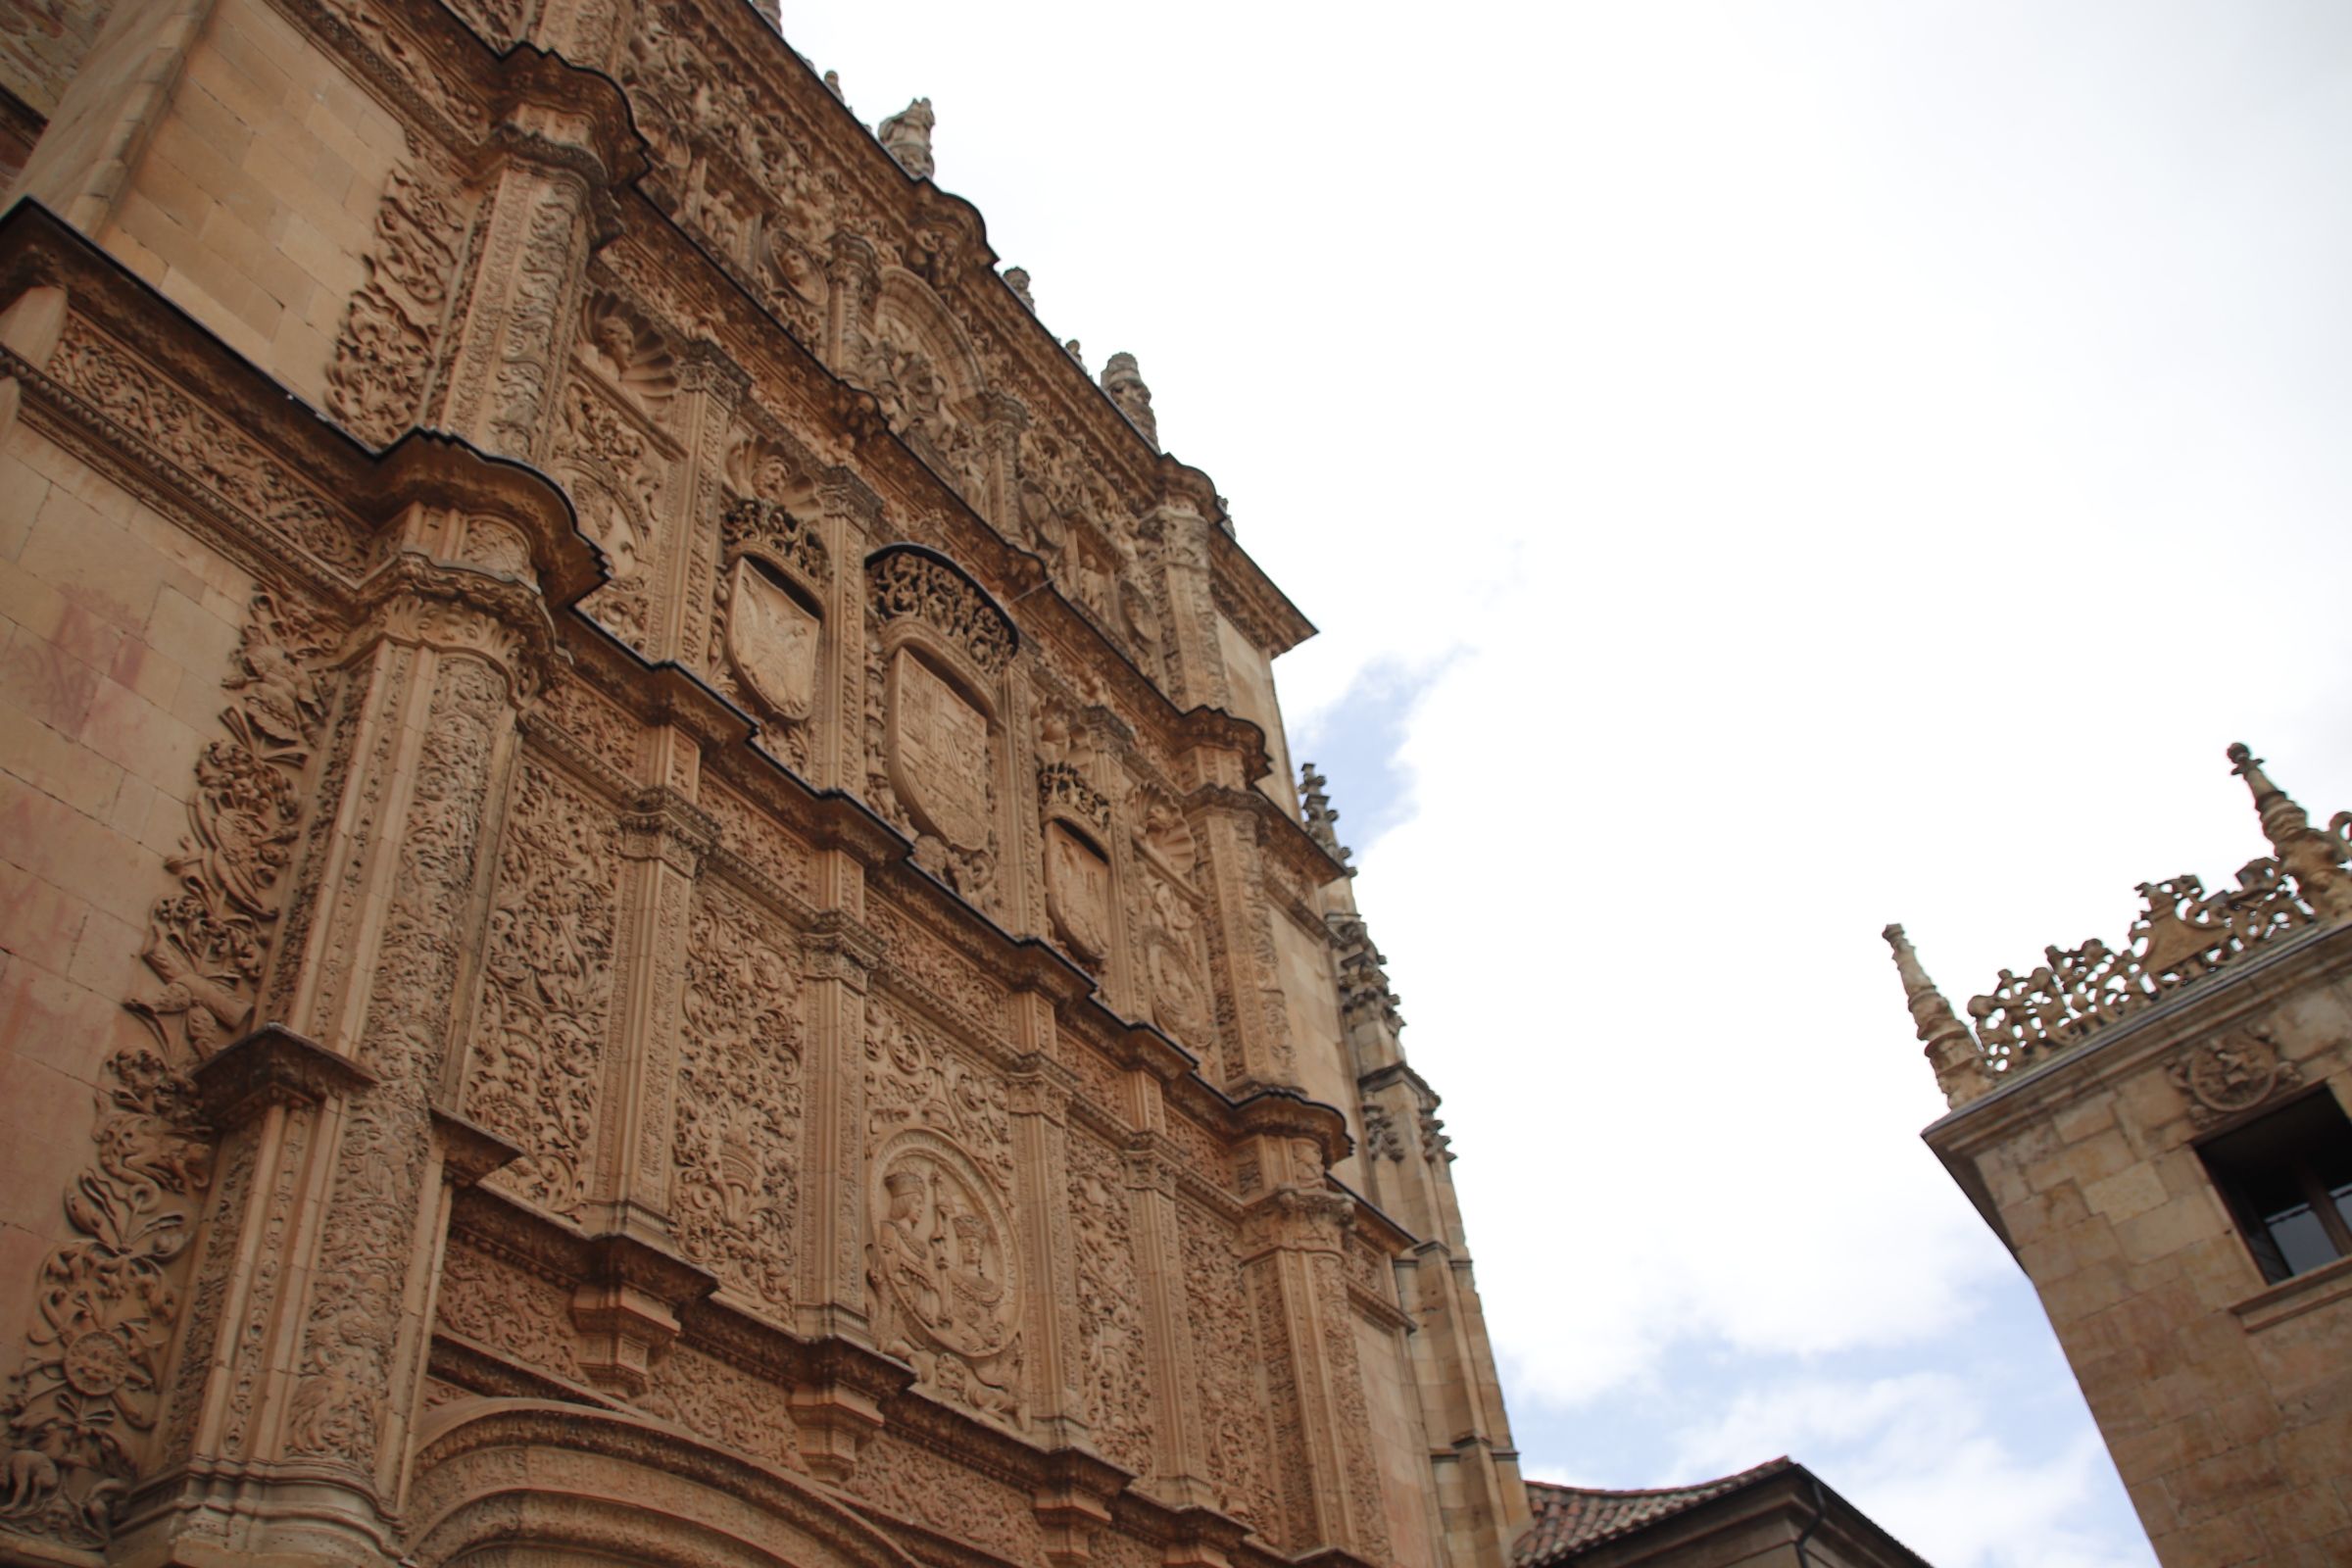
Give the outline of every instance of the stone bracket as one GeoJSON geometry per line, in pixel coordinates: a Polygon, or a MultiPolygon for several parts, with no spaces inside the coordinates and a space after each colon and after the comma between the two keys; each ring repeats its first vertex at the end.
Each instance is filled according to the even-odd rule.
{"type": "Polygon", "coordinates": [[[570,1314],[580,1337],[578,1355],[584,1373],[593,1385],[634,1397],[648,1387],[651,1367],[665,1355],[680,1334],[679,1312],[716,1289],[715,1277],[644,1242],[626,1236],[608,1236],[595,1241],[590,1276],[574,1290],[570,1314]]]}
{"type": "Polygon", "coordinates": [[[270,1023],[244,1035],[196,1068],[193,1075],[205,1116],[213,1127],[221,1131],[244,1124],[274,1105],[318,1104],[337,1096],[348,1096],[373,1086],[377,1078],[354,1061],[282,1025],[270,1023]]]}

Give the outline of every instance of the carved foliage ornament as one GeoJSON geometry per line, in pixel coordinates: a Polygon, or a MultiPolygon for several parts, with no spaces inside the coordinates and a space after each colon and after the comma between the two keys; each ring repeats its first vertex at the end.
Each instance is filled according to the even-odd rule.
{"type": "Polygon", "coordinates": [[[1968,1007],[1987,1071],[2005,1072],[2044,1053],[2069,1049],[2098,1029],[2142,1009],[2169,993],[2205,976],[2260,943],[2310,925],[2316,916],[2291,880],[2282,877],[2276,860],[2254,859],[2239,871],[2237,889],[2208,895],[2194,875],[2140,886],[2145,905],[2122,950],[2094,939],[2074,950],[2045,949],[2046,963],[2021,976],[2004,968],[1993,991],[1971,1000],[1968,1007]]]}
{"type": "Polygon", "coordinates": [[[457,209],[411,167],[395,166],[378,208],[368,283],[354,295],[343,321],[327,375],[326,405],[355,434],[376,446],[387,445],[419,418],[443,321],[465,220],[457,209]]]}
{"type": "Polygon", "coordinates": [[[612,897],[619,880],[618,830],[612,817],[535,760],[524,762],[518,799],[508,815],[492,910],[483,1001],[475,1023],[466,1101],[470,1117],[521,1147],[522,1157],[489,1179],[559,1214],[575,1217],[586,1198],[588,1146],[596,1123],[600,1055],[612,995],[615,919],[612,897]]]}
{"type": "Polygon", "coordinates": [[[325,726],[330,695],[314,668],[329,640],[308,613],[265,591],[253,598],[220,719],[225,732],[199,755],[187,836],[167,862],[177,887],[154,906],[141,956],[159,984],[127,1004],[150,1027],[151,1042],[117,1051],[100,1068],[94,1163],[79,1174],[64,1204],[74,1236],[43,1261],[26,1353],[0,1408],[8,1450],[0,1515],[12,1527],[86,1546],[105,1543],[114,1507],[137,1474],[139,1441],[156,1423],[159,1383],[179,1300],[175,1262],[191,1238],[210,1173],[210,1135],[199,1119],[187,1071],[238,1035],[249,1019],[300,818],[300,780],[325,726]]]}
{"type": "Polygon", "coordinates": [[[1152,1380],[1141,1314],[1142,1289],[1134,1252],[1134,1228],[1119,1160],[1112,1151],[1088,1136],[1074,1136],[1069,1142],[1070,1208],[1074,1224],[1080,1336],[1093,1431],[1106,1458],[1144,1476],[1152,1469],[1152,1380]]]}
{"type": "Polygon", "coordinates": [[[2201,1127],[2256,1106],[2280,1090],[2302,1082],[2298,1067],[2278,1054],[2274,1037],[2267,1030],[2247,1028],[2196,1045],[2174,1059],[2166,1068],[2167,1076],[2187,1102],[2191,1123],[2201,1127]]]}
{"type": "Polygon", "coordinates": [[[708,887],[696,900],[690,930],[675,1138],[676,1228],[681,1250],[737,1288],[779,1310],[790,1306],[803,1087],[799,979],[781,948],[781,930],[748,906],[708,887]]]}

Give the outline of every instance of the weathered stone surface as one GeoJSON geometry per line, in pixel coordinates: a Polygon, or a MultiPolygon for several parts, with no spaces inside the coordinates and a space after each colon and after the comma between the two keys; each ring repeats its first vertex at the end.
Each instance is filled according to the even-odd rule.
{"type": "Polygon", "coordinates": [[[2143,887],[2148,907],[2124,949],[2089,943],[2021,979],[2005,970],[1994,993],[1972,1001],[1973,1034],[1935,991],[1896,928],[1889,928],[1915,1021],[1954,1108],[1926,1138],[1963,1181],[2034,1282],[2160,1559],[2168,1566],[2338,1561],[2352,1537],[2352,1255],[2270,1284],[2198,1146],[2307,1096],[2352,1105],[2352,922],[2342,899],[2352,812],[2317,829],[2241,746],[2230,748],[2276,856],[2247,866],[2237,893],[2207,899],[2191,877],[2143,887]]]}
{"type": "Polygon", "coordinates": [[[38,119],[0,252],[0,1337],[18,1378],[0,1410],[0,1556],[87,1561],[939,1561],[1268,1568],[1282,1560],[1500,1568],[1528,1513],[1437,1120],[1323,815],[1310,832],[1292,790],[1270,661],[1312,631],[1233,541],[1211,479],[1163,456],[1132,355],[1094,384],[997,275],[975,213],[932,186],[926,101],[866,133],[757,14],[729,0],[176,0],[86,9],[45,41],[0,28],[0,71],[38,119]]]}

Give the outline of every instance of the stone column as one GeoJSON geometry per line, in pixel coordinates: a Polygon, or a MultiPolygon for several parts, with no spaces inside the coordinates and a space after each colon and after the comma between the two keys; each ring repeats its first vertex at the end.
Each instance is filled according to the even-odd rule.
{"type": "Polygon", "coordinates": [[[1207,863],[1211,902],[1212,962],[1220,968],[1214,988],[1231,1002],[1232,1018],[1219,1020],[1224,1041],[1223,1087],[1236,1095],[1266,1087],[1296,1087],[1297,1069],[1285,996],[1276,973],[1270,911],[1265,896],[1257,841],[1261,801],[1240,783],[1239,761],[1228,754],[1196,752],[1195,760],[1224,775],[1218,782],[1195,792],[1187,812],[1207,863]]]}
{"type": "Polygon", "coordinates": [[[1016,1219],[1023,1269],[1024,1336],[1028,1347],[1031,1428],[1034,1440],[1047,1448],[1091,1447],[1082,1376],[1084,1362],[1077,1313],[1076,1258],[1068,1222],[1069,1187],[1067,1134],[1069,1103],[1076,1087],[1074,1073],[1051,1058],[1054,1030],[1053,999],[1034,991],[1023,991],[1011,998],[1014,1035],[1029,1049],[1009,1085],[1013,1156],[1019,1185],[1016,1219]]]}
{"type": "Polygon", "coordinates": [[[831,737],[831,749],[815,749],[809,781],[820,788],[836,788],[862,799],[869,799],[867,787],[867,579],[861,564],[883,529],[881,499],[847,466],[825,469],[817,484],[827,545],[832,552],[833,586],[826,607],[825,642],[821,650],[820,676],[827,676],[828,700],[820,703],[811,721],[820,737],[831,737]]]}
{"type": "Polygon", "coordinates": [[[677,725],[662,725],[649,735],[661,783],[642,792],[621,821],[621,870],[613,1037],[605,1091],[611,1136],[599,1148],[592,1193],[591,1231],[666,1244],[669,1236],[672,1121],[680,1010],[691,901],[702,861],[717,844],[716,827],[691,799],[701,757],[696,741],[677,725]],[[670,783],[673,766],[684,773],[684,789],[670,783]]]}
{"type": "Polygon", "coordinates": [[[849,375],[864,346],[880,285],[880,262],[874,247],[862,237],[844,231],[833,235],[829,263],[828,331],[824,358],[837,375],[849,375]]]}
{"type": "Polygon", "coordinates": [[[228,1294],[192,1316],[173,1397],[184,1414],[180,1478],[175,1497],[156,1498],[132,1529],[212,1538],[233,1552],[305,1551],[336,1560],[375,1560],[396,1505],[424,1369],[449,1180],[474,1180],[513,1152],[440,1110],[471,944],[488,901],[498,803],[516,757],[515,722],[554,655],[553,628],[537,592],[513,574],[546,553],[557,507],[551,494],[520,478],[544,504],[527,526],[420,501],[398,510],[388,559],[364,585],[340,662],[342,693],[289,918],[257,1029],[207,1064],[202,1083],[228,1134],[231,1178],[220,1185],[207,1219],[208,1288],[228,1294]]]}
{"type": "Polygon", "coordinates": [[[1384,1500],[1368,1432],[1369,1418],[1342,1253],[1354,1200],[1325,1181],[1325,1152],[1317,1139],[1281,1124],[1277,1114],[1249,1145],[1265,1188],[1251,1200],[1243,1220],[1243,1267],[1268,1366],[1278,1458],[1302,1485],[1305,1517],[1292,1517],[1286,1546],[1292,1558],[1334,1551],[1376,1563],[1390,1560],[1384,1500]]]}
{"type": "MultiPolygon", "coordinates": [[[[817,894],[826,909],[804,942],[809,1043],[804,1058],[804,1177],[797,1225],[796,1329],[814,1344],[832,1340],[870,1352],[872,1341],[863,1268],[866,1107],[863,1069],[866,997],[873,972],[883,961],[887,944],[864,923],[863,866],[850,850],[835,845],[818,852],[817,894]]],[[[788,1409],[799,1430],[800,1449],[814,1474],[838,1484],[853,1473],[858,1450],[883,1422],[865,1355],[817,1355],[789,1396],[788,1409]]]]}
{"type": "Polygon", "coordinates": [[[678,433],[689,455],[670,505],[658,581],[654,583],[648,657],[654,661],[675,660],[689,668],[702,668],[709,650],[719,544],[720,485],[734,415],[749,392],[748,376],[712,344],[696,339],[680,359],[680,391],[685,407],[683,426],[678,433]]]}
{"type": "Polygon", "coordinates": [[[1214,527],[1187,498],[1177,497],[1163,503],[1154,515],[1159,531],[1161,564],[1175,637],[1168,671],[1176,689],[1171,695],[1180,706],[1232,709],[1232,698],[1218,638],[1210,569],[1210,532],[1214,527]]]}
{"type": "Polygon", "coordinates": [[[451,325],[448,383],[438,422],[490,451],[536,464],[543,461],[555,432],[558,395],[574,338],[586,260],[612,221],[609,190],[634,173],[642,156],[623,96],[610,79],[526,49],[511,57],[513,99],[493,137],[494,150],[471,283],[451,325]]]}
{"type": "Polygon", "coordinates": [[[1164,1395],[1154,1405],[1154,1475],[1142,1479],[1150,1492],[1177,1508],[1214,1508],[1218,1495],[1208,1462],[1206,1426],[1188,1395],[1201,1386],[1185,1284],[1177,1191],[1181,1157],[1166,1135],[1160,1077],[1140,1067],[1125,1074],[1126,1110],[1138,1135],[1128,1153],[1126,1176],[1134,1219],[1142,1315],[1153,1388],[1164,1395]]]}

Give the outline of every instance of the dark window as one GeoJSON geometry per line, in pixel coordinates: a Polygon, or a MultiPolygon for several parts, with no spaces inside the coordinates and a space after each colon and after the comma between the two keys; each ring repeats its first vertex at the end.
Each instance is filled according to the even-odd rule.
{"type": "Polygon", "coordinates": [[[2274,1284],[2352,1253],[2352,1126],[2332,1096],[2322,1089],[2202,1145],[2199,1152],[2229,1204],[2265,1278],[2274,1284]]]}

